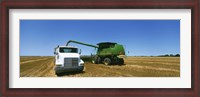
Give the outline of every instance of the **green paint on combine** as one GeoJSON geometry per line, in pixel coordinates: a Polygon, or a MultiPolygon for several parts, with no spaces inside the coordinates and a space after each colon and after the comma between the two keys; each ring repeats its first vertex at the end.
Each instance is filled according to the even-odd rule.
{"type": "Polygon", "coordinates": [[[93,56],[93,58],[92,62],[96,64],[103,63],[106,65],[115,64],[124,64],[124,60],[123,59],[125,56],[125,51],[123,45],[112,42],[103,42],[96,44],[98,45],[93,45],[89,44],[76,41],[72,40],[69,40],[66,45],[68,46],[68,44],[72,42],[73,43],[75,43],[83,45],[92,47],[97,48],[97,52],[95,56],[93,56]]]}

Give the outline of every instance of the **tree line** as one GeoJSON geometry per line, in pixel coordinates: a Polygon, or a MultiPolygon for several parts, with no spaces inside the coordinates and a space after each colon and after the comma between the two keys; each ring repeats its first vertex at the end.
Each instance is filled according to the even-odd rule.
{"type": "Polygon", "coordinates": [[[164,55],[159,55],[159,57],[180,57],[180,54],[166,54],[164,55]]]}

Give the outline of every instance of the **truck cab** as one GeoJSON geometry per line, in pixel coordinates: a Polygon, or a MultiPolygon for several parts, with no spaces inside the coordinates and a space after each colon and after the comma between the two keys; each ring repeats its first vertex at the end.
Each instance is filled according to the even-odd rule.
{"type": "Polygon", "coordinates": [[[82,71],[83,71],[84,67],[84,63],[82,59],[80,59],[80,55],[81,51],[79,52],[77,51],[79,51],[77,47],[69,46],[59,46],[57,47],[56,47],[54,52],[55,58],[55,67],[54,69],[56,74],[58,75],[60,73],[67,72],[82,71]]]}

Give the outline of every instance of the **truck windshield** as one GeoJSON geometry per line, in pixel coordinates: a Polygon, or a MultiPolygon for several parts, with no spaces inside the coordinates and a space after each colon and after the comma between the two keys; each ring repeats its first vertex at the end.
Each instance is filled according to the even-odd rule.
{"type": "Polygon", "coordinates": [[[77,48],[63,48],[65,47],[59,49],[60,53],[77,53],[77,48]]]}

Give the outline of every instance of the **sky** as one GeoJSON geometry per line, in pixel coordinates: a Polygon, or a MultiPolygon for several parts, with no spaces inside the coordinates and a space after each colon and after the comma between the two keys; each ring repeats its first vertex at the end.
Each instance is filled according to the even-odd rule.
{"type": "MultiPolygon", "coordinates": [[[[74,40],[86,43],[95,45],[100,42],[115,42],[124,46],[126,51],[126,56],[154,56],[168,54],[180,54],[180,20],[20,20],[20,56],[53,56],[54,48],[58,46],[58,45],[62,46],[66,45],[68,40],[74,40]]],[[[96,52],[94,48],[74,43],[70,43],[69,45],[78,47],[82,51],[81,55],[90,55],[96,52]]]]}

